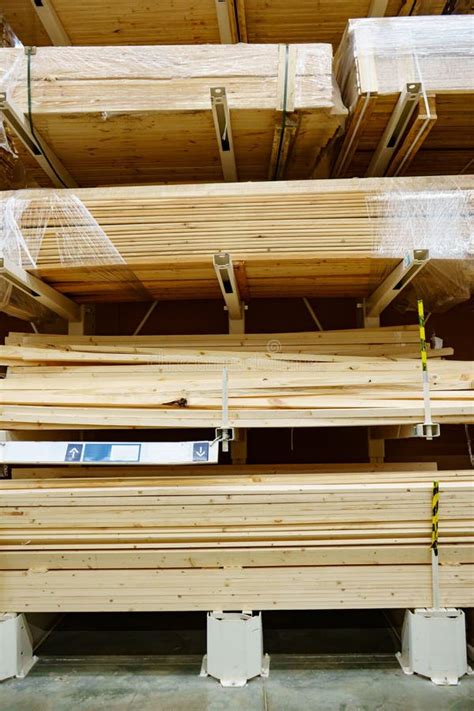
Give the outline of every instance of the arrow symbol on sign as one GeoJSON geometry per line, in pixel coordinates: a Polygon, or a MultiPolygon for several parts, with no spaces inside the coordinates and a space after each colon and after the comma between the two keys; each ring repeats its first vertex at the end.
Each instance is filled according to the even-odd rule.
{"type": "Polygon", "coordinates": [[[206,450],[202,448],[198,449],[196,451],[197,456],[202,458],[203,457],[205,456],[206,452],[206,450]]]}
{"type": "Polygon", "coordinates": [[[79,450],[76,448],[74,448],[70,450],[69,454],[73,457],[77,456],[79,454],[79,450]]]}

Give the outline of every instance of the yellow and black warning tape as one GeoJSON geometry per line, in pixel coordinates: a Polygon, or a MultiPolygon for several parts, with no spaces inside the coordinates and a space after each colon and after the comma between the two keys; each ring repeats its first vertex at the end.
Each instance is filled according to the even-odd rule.
{"type": "Polygon", "coordinates": [[[427,353],[426,346],[425,323],[424,308],[423,304],[423,300],[418,299],[417,303],[418,307],[419,332],[420,336],[420,347],[422,367],[423,371],[427,371],[427,353]]]}
{"type": "Polygon", "coordinates": [[[438,556],[438,540],[439,518],[439,482],[434,480],[433,484],[432,499],[432,540],[431,547],[435,555],[438,556]]]}

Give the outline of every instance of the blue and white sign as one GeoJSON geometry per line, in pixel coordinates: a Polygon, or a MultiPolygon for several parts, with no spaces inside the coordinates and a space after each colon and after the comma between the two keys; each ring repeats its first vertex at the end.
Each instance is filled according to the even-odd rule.
{"type": "Polygon", "coordinates": [[[69,443],[66,449],[65,462],[77,462],[81,461],[81,457],[83,449],[83,443],[69,443]]]}
{"type": "Polygon", "coordinates": [[[209,442],[194,442],[193,445],[193,462],[209,462],[209,442]]]}

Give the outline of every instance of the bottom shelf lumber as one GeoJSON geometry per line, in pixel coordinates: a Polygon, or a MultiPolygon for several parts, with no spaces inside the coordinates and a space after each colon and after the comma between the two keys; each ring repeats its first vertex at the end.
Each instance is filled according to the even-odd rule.
{"type": "MultiPolygon", "coordinates": [[[[389,566],[374,566],[276,567],[272,568],[134,570],[132,574],[127,570],[51,570],[44,572],[2,571],[0,575],[0,608],[19,612],[82,611],[133,611],[238,610],[368,608],[403,608],[432,606],[431,565],[389,566]]],[[[474,607],[474,565],[456,565],[440,567],[441,604],[445,606],[474,607]]]]}
{"type": "Polygon", "coordinates": [[[245,466],[239,474],[213,473],[136,478],[12,480],[0,483],[0,609],[18,611],[130,611],[276,609],[391,608],[432,606],[431,545],[432,477],[439,477],[439,537],[441,602],[448,606],[474,606],[474,485],[472,470],[444,472],[303,472],[270,473],[245,466]]]}

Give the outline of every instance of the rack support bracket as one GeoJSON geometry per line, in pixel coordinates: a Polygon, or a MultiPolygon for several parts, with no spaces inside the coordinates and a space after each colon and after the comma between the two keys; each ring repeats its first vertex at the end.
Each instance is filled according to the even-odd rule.
{"type": "Polygon", "coordinates": [[[423,91],[422,82],[412,82],[407,84],[403,91],[400,92],[400,96],[378,145],[373,155],[369,166],[366,173],[366,177],[379,177],[384,175],[392,158],[395,154],[402,140],[409,123],[418,104],[418,100],[423,91]]]}
{"type": "Polygon", "coordinates": [[[229,253],[219,253],[213,256],[213,263],[216,275],[222,294],[225,303],[225,307],[228,312],[229,320],[229,333],[245,333],[245,305],[242,301],[233,263],[229,253]]]}
{"type": "Polygon", "coordinates": [[[380,326],[379,319],[382,312],[401,292],[421,270],[429,261],[429,250],[414,250],[413,252],[409,252],[401,262],[395,268],[382,283],[364,303],[364,325],[368,327],[380,326]]]}
{"type": "Polygon", "coordinates": [[[0,92],[0,111],[8,126],[21,142],[25,148],[34,158],[42,169],[51,180],[55,187],[67,187],[71,188],[78,187],[78,185],[58,158],[41,138],[41,145],[33,135],[23,114],[9,99],[6,92],[0,92]]]}
{"type": "Polygon", "coordinates": [[[80,308],[75,302],[61,294],[52,287],[45,283],[40,279],[30,274],[7,259],[0,257],[0,277],[7,282],[24,293],[34,301],[63,318],[69,321],[80,321],[81,317],[80,308]]]}
{"type": "Polygon", "coordinates": [[[232,132],[231,118],[227,100],[226,91],[224,87],[216,87],[210,89],[211,106],[219,153],[224,179],[225,181],[234,182],[238,180],[232,132]]]}
{"type": "Polygon", "coordinates": [[[53,44],[57,46],[70,46],[72,43],[59,18],[50,0],[31,0],[33,6],[37,15],[44,27],[53,44]]]}

